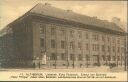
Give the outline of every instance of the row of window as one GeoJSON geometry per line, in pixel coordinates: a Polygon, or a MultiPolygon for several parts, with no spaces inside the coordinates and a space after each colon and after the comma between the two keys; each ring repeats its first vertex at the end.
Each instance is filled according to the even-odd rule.
{"type": "Polygon", "coordinates": [[[119,57],[118,55],[116,59],[116,56],[112,56],[108,55],[109,56],[102,55],[102,57],[103,61],[107,61],[105,60],[111,61],[111,60],[115,61],[117,59],[119,62],[121,59],[120,55],[119,57]]]}
{"type": "MultiPolygon", "coordinates": [[[[77,64],[81,67],[80,68],[83,66],[90,66],[91,64],[89,61],[88,63],[82,64],[77,64]]],[[[125,63],[118,63],[118,65],[125,65],[125,63]]],[[[52,66],[56,66],[58,64],[49,64],[52,66]]],[[[69,65],[67,66],[74,66],[76,64],[71,64],[69,65]]],[[[62,64],[62,66],[66,66],[68,65],[66,64],[62,64]]],[[[103,64],[106,65],[110,65],[107,63],[103,64]]],[[[95,64],[96,63],[92,64],[95,65],[95,64]]],[[[116,64],[116,63],[115,62],[115,64],[116,64]]]]}
{"type": "MultiPolygon", "coordinates": [[[[113,56],[107,55],[109,56],[102,55],[102,57],[101,57],[103,61],[108,61],[106,60],[111,61],[111,60],[115,61],[117,59],[119,62],[121,59],[121,57],[119,56],[115,57],[117,56],[113,56]]],[[[78,54],[77,56],[74,54],[70,54],[69,59],[73,61],[77,61],[76,60],[77,57],[78,61],[82,61],[84,57],[83,56],[82,54],[78,54]]],[[[57,57],[58,56],[54,53],[53,52],[50,56],[50,60],[58,60],[57,57]]],[[[60,56],[60,60],[67,60],[68,58],[65,53],[62,53],[60,56]]],[[[91,57],[88,55],[86,55],[85,58],[87,61],[91,61],[90,60],[91,57]]],[[[99,61],[98,57],[96,60],[95,58],[95,61],[99,61]]],[[[97,57],[99,56],[97,55],[96,55],[97,57]]],[[[95,56],[95,55],[94,54],[94,56],[95,56]]]]}
{"type": "MultiPolygon", "coordinates": [[[[101,40],[104,41],[108,41],[109,42],[110,41],[110,37],[108,37],[110,36],[106,37],[103,35],[102,34],[101,40]]],[[[93,40],[99,40],[99,34],[93,34],[92,36],[93,40]]],[[[51,34],[52,36],[56,34],[56,28],[51,28],[51,34]]],[[[70,34],[69,32],[70,37],[74,37],[74,31],[72,30],[70,30],[70,34]]],[[[41,27],[40,30],[41,35],[42,34],[45,33],[45,29],[41,27]]],[[[60,31],[61,35],[65,35],[66,33],[64,29],[60,30],[61,32],[60,31]]],[[[80,31],[78,31],[78,37],[81,38],[82,38],[82,32],[80,31]]],[[[84,37],[87,39],[89,39],[89,33],[88,32],[84,34],[86,35],[84,37]]],[[[117,43],[120,44],[120,38],[118,38],[117,43]]],[[[114,38],[112,42],[115,43],[115,42],[114,38]]]]}
{"type": "MultiPolygon", "coordinates": [[[[95,51],[99,51],[100,49],[100,45],[98,44],[92,44],[92,50],[95,51]]],[[[105,50],[106,48],[109,53],[111,51],[111,47],[109,46],[101,45],[102,52],[103,51],[107,51],[105,50]]],[[[56,48],[56,42],[53,38],[51,41],[51,48],[56,48]]],[[[75,45],[74,41],[71,41],[69,44],[69,48],[72,49],[76,48],[75,47],[75,45]]],[[[66,48],[66,41],[63,41],[62,39],[61,44],[61,48],[64,49],[66,48]]],[[[44,47],[45,45],[44,39],[42,38],[41,37],[40,42],[41,47],[44,47]]],[[[80,49],[81,50],[83,45],[82,44],[81,42],[78,42],[78,49],[80,49]]],[[[89,50],[89,44],[87,43],[84,45],[86,46],[86,50],[89,50]]],[[[122,47],[122,50],[120,50],[120,47],[117,47],[117,52],[123,51],[122,52],[124,51],[122,47]]],[[[112,46],[112,51],[115,52],[115,46],[112,46]]]]}
{"type": "MultiPolygon", "coordinates": [[[[60,55],[60,59],[63,60],[67,60],[68,57],[67,57],[65,53],[63,53],[60,55]]],[[[50,60],[57,60],[57,57],[55,53],[52,53],[50,57],[50,60]]],[[[75,57],[75,55],[74,54],[70,54],[70,60],[76,60],[75,57]]],[[[79,61],[83,60],[83,58],[82,54],[79,54],[77,58],[78,58],[79,61]]],[[[86,56],[88,60],[89,60],[89,56],[86,56]]]]}
{"type": "Polygon", "coordinates": [[[99,51],[99,44],[93,44],[92,47],[93,47],[93,51],[99,51]]]}

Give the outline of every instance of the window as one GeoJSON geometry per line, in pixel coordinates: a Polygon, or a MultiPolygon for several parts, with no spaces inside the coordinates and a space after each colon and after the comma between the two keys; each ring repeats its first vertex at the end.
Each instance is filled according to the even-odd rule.
{"type": "Polygon", "coordinates": [[[124,50],[125,51],[123,47],[121,49],[122,54],[123,52],[124,54],[124,50]]]}
{"type": "Polygon", "coordinates": [[[113,56],[113,61],[117,60],[116,59],[116,56],[113,56]]]}
{"type": "Polygon", "coordinates": [[[97,33],[96,37],[96,40],[99,40],[99,35],[97,33]]]}
{"type": "Polygon", "coordinates": [[[70,32],[70,37],[73,37],[74,33],[74,31],[72,29],[70,32]]]}
{"type": "Polygon", "coordinates": [[[102,55],[103,62],[104,61],[106,60],[105,55],[102,55]]]}
{"type": "Polygon", "coordinates": [[[120,44],[120,39],[118,37],[117,44],[120,44]]]}
{"type": "Polygon", "coordinates": [[[81,51],[82,47],[81,42],[78,42],[78,47],[81,51]]]}
{"type": "Polygon", "coordinates": [[[96,40],[96,36],[93,34],[92,36],[93,40],[96,40]]]}
{"type": "Polygon", "coordinates": [[[95,43],[94,46],[94,51],[96,51],[97,47],[96,49],[97,45],[95,43]]]}
{"type": "Polygon", "coordinates": [[[86,50],[89,50],[89,44],[86,44],[86,50]]]}
{"type": "Polygon", "coordinates": [[[115,46],[113,46],[113,52],[115,52],[115,46]]]}
{"type": "Polygon", "coordinates": [[[108,52],[110,52],[111,48],[110,50],[110,46],[108,46],[108,52]]]}
{"type": "Polygon", "coordinates": [[[56,66],[56,64],[53,64],[53,66],[56,66]]]}
{"type": "Polygon", "coordinates": [[[125,60],[125,58],[122,54],[122,60],[125,60]]]}
{"type": "Polygon", "coordinates": [[[97,44],[97,49],[99,52],[99,44],[97,44]]]}
{"type": "Polygon", "coordinates": [[[57,57],[55,53],[52,53],[50,57],[50,60],[57,60],[57,57]]]}
{"type": "Polygon", "coordinates": [[[65,35],[65,30],[61,29],[61,31],[60,31],[62,36],[65,35]]]}
{"type": "Polygon", "coordinates": [[[65,64],[62,65],[65,66],[65,64]]]}
{"type": "Polygon", "coordinates": [[[86,33],[85,34],[86,39],[89,39],[89,35],[90,34],[86,33]]]}
{"type": "Polygon", "coordinates": [[[102,34],[102,41],[105,41],[105,38],[102,34]]]}
{"type": "Polygon", "coordinates": [[[66,60],[66,56],[65,53],[62,53],[61,55],[61,59],[64,60],[66,60]]]}
{"type": "Polygon", "coordinates": [[[98,51],[99,49],[99,44],[92,44],[93,50],[94,51],[98,51]]]}
{"type": "Polygon", "coordinates": [[[74,60],[75,58],[74,54],[70,54],[70,60],[74,60]]]}
{"type": "Polygon", "coordinates": [[[88,55],[86,55],[86,61],[90,61],[90,56],[88,55]]]}
{"type": "Polygon", "coordinates": [[[80,31],[78,31],[78,37],[81,38],[82,36],[82,32],[80,31]]]}
{"type": "Polygon", "coordinates": [[[43,44],[45,44],[44,41],[44,39],[42,38],[40,38],[40,46],[42,47],[46,46],[43,44]]]}
{"type": "Polygon", "coordinates": [[[119,62],[121,58],[119,57],[121,56],[118,56],[118,60],[119,62]]]}
{"type": "Polygon", "coordinates": [[[95,45],[93,44],[92,43],[93,51],[95,51],[95,45]]]}
{"type": "Polygon", "coordinates": [[[74,43],[72,42],[70,42],[70,49],[74,49],[74,43]]]}
{"type": "Polygon", "coordinates": [[[55,35],[56,30],[54,29],[56,28],[51,28],[51,35],[55,35]]]}
{"type": "Polygon", "coordinates": [[[108,38],[108,43],[110,40],[109,35],[107,38],[108,38]]]}
{"type": "Polygon", "coordinates": [[[98,40],[99,36],[98,38],[98,34],[93,34],[92,36],[94,40],[98,40]]]}
{"type": "Polygon", "coordinates": [[[105,51],[105,45],[102,45],[102,51],[105,51]]]}
{"type": "Polygon", "coordinates": [[[44,27],[40,27],[40,33],[43,34],[44,34],[45,30],[44,31],[44,27]]]}
{"type": "Polygon", "coordinates": [[[51,48],[55,48],[55,40],[51,40],[51,48]]]}
{"type": "Polygon", "coordinates": [[[111,59],[111,56],[109,54],[107,57],[108,61],[112,60],[111,59]]]}
{"type": "MultiPolygon", "coordinates": [[[[114,44],[115,43],[115,39],[112,39],[112,43],[114,44]]],[[[114,37],[113,36],[113,38],[114,38],[114,37]]]]}
{"type": "Polygon", "coordinates": [[[81,61],[83,57],[82,56],[80,53],[78,56],[78,60],[81,61]]]}
{"type": "Polygon", "coordinates": [[[65,41],[61,41],[61,48],[64,49],[65,47],[65,41]]]}
{"type": "Polygon", "coordinates": [[[117,51],[120,52],[120,48],[119,46],[117,51]]]}

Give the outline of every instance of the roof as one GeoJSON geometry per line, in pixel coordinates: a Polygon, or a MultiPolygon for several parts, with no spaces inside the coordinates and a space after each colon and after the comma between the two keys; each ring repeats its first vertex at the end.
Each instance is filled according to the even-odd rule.
{"type": "Polygon", "coordinates": [[[80,23],[87,25],[94,26],[98,27],[112,30],[120,32],[124,32],[124,30],[122,30],[119,26],[112,22],[108,22],[107,20],[101,20],[96,18],[98,17],[92,17],[76,13],[70,10],[65,10],[54,7],[49,4],[45,4],[39,3],[36,5],[22,16],[17,19],[9,24],[3,29],[0,31],[1,35],[2,34],[6,33],[6,31],[9,27],[9,25],[10,25],[17,21],[18,20],[22,19],[23,18],[27,15],[32,14],[30,13],[34,14],[33,13],[38,15],[47,16],[54,17],[56,18],[65,20],[72,21],[80,23]]]}
{"type": "Polygon", "coordinates": [[[40,3],[38,4],[30,10],[30,13],[33,13],[42,15],[54,17],[67,20],[77,22],[88,25],[92,25],[95,26],[109,29],[117,31],[124,32],[121,28],[114,23],[113,22],[109,22],[106,20],[102,20],[98,19],[95,17],[91,17],[84,15],[79,14],[74,12],[70,10],[65,10],[54,7],[48,4],[44,4],[46,5],[40,3]]]}

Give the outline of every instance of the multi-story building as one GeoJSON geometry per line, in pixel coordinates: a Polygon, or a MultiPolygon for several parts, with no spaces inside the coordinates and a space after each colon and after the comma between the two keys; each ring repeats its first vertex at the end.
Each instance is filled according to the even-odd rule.
{"type": "MultiPolygon", "coordinates": [[[[11,63],[9,65],[15,66],[26,67],[42,67],[57,68],[64,67],[62,68],[74,67],[72,68],[79,67],[86,67],[95,66],[108,65],[112,64],[118,66],[124,66],[125,62],[125,32],[118,26],[114,23],[103,20],[98,19],[95,17],[91,17],[83,15],[77,14],[70,10],[62,10],[54,7],[48,4],[42,5],[44,4],[38,4],[21,17],[16,20],[8,25],[9,29],[11,29],[11,35],[12,41],[11,43],[13,47],[13,54],[7,54],[8,57],[12,59],[14,59],[7,63],[11,63]]],[[[9,58],[4,57],[7,59],[9,58]]]]}
{"type": "Polygon", "coordinates": [[[13,54],[14,52],[14,46],[13,41],[12,32],[11,28],[7,27],[3,29],[0,33],[0,61],[1,65],[0,63],[1,67],[4,67],[13,66],[13,64],[10,64],[13,62],[14,58],[13,54]]]}

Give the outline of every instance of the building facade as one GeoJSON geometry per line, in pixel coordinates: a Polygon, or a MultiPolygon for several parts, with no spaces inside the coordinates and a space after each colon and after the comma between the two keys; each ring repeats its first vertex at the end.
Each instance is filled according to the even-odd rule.
{"type": "MultiPolygon", "coordinates": [[[[89,17],[77,14],[71,11],[67,11],[55,8],[48,4],[43,5],[41,4],[37,4],[36,6],[29,11],[24,15],[8,25],[8,26],[12,31],[11,37],[13,38],[11,43],[13,48],[11,48],[13,54],[6,54],[4,58],[6,60],[11,58],[8,63],[9,67],[37,67],[42,68],[40,67],[55,68],[83,68],[97,66],[107,66],[114,65],[118,67],[119,66],[124,66],[125,64],[125,56],[126,58],[125,49],[125,33],[115,24],[107,21],[96,19],[98,18],[93,17],[89,17]],[[10,56],[9,58],[5,57],[10,56]],[[57,16],[55,15],[53,14],[57,14],[57,16]]],[[[7,46],[9,47],[4,49],[7,50],[11,46],[7,46]]],[[[5,65],[4,62],[3,65],[5,65]]]]}
{"type": "Polygon", "coordinates": [[[1,67],[8,67],[9,65],[9,67],[14,65],[10,63],[13,62],[14,58],[13,53],[14,55],[14,50],[13,37],[11,28],[6,27],[6,28],[3,29],[0,34],[1,35],[0,38],[0,61],[1,65],[0,63],[1,67]]]}

